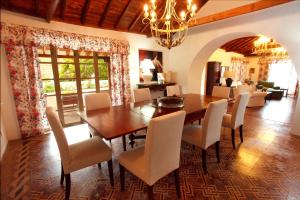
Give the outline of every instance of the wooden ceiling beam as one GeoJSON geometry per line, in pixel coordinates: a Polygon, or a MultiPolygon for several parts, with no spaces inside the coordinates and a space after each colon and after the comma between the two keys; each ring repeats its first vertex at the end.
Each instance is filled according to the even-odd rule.
{"type": "Polygon", "coordinates": [[[85,0],[85,2],[84,6],[82,10],[81,19],[80,20],[82,25],[83,23],[83,26],[86,22],[86,17],[90,6],[91,0],[85,0]]]}
{"type": "Polygon", "coordinates": [[[39,11],[40,4],[40,0],[35,0],[34,4],[35,2],[35,14],[38,15],[39,11]]]}
{"type": "Polygon", "coordinates": [[[121,21],[121,20],[126,14],[127,13],[132,2],[132,0],[129,0],[126,5],[118,19],[114,26],[114,28],[116,28],[117,29],[121,21]]]}
{"type": "Polygon", "coordinates": [[[113,1],[112,0],[108,0],[108,2],[107,2],[103,13],[100,18],[98,25],[101,27],[103,27],[104,21],[106,17],[111,5],[113,1]]]}
{"type": "Polygon", "coordinates": [[[52,2],[49,8],[46,19],[49,24],[50,22],[51,21],[56,10],[57,6],[60,1],[61,0],[52,0],[52,2]]]}
{"type": "Polygon", "coordinates": [[[235,8],[232,9],[207,16],[203,17],[190,21],[189,26],[189,27],[193,27],[214,22],[225,19],[231,18],[233,17],[242,15],[261,10],[273,7],[279,5],[291,2],[296,0],[279,0],[273,1],[275,0],[260,0],[260,1],[249,4],[235,8]]]}
{"type": "Polygon", "coordinates": [[[140,12],[135,18],[135,20],[133,20],[133,21],[130,25],[128,29],[130,31],[134,28],[137,23],[144,14],[144,11],[140,12]]]}
{"type": "Polygon", "coordinates": [[[65,13],[67,5],[67,0],[61,0],[60,14],[60,18],[63,19],[65,18],[65,13]]]}

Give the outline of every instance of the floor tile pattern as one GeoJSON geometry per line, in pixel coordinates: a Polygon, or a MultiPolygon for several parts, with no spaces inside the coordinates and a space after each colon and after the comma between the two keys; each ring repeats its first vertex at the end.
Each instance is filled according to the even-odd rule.
{"type": "MultiPolygon", "coordinates": [[[[240,144],[238,133],[236,137],[237,150],[233,150],[231,144],[230,130],[222,129],[221,148],[221,161],[219,165],[216,161],[214,148],[210,148],[208,152],[208,175],[204,175],[201,166],[200,149],[193,150],[190,145],[183,143],[181,153],[180,178],[182,199],[190,200],[197,199],[300,199],[300,138],[290,135],[290,122],[293,105],[293,101],[288,98],[278,102],[268,102],[264,108],[249,108],[246,113],[244,135],[244,143],[240,144]],[[275,110],[280,105],[285,106],[286,113],[282,114],[281,109],[275,110]]],[[[29,139],[25,141],[16,141],[9,144],[1,165],[1,199],[36,200],[53,200],[64,199],[64,188],[60,186],[60,159],[54,136],[50,134],[29,139]]],[[[71,199],[81,200],[96,199],[131,199],[136,200],[147,199],[146,193],[147,187],[136,177],[126,171],[126,192],[120,192],[119,173],[116,157],[122,152],[121,140],[115,139],[112,144],[114,158],[113,162],[114,170],[115,186],[111,188],[109,182],[107,165],[103,162],[101,171],[96,165],[71,174],[72,184],[71,199]]],[[[156,183],[154,189],[155,199],[167,200],[176,199],[176,194],[173,176],[169,175],[156,183]]],[[[88,138],[87,125],[65,129],[69,144],[88,138]]],[[[136,146],[143,145],[141,140],[136,146]]]]}

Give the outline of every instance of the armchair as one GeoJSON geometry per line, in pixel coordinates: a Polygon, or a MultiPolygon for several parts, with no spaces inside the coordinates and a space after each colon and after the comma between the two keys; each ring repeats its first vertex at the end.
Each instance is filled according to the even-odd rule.
{"type": "Polygon", "coordinates": [[[247,107],[253,107],[264,106],[265,102],[265,97],[267,96],[267,92],[255,91],[255,87],[254,87],[247,85],[239,85],[238,87],[233,90],[235,99],[237,98],[239,94],[245,92],[249,92],[250,94],[249,101],[247,105],[247,107]]]}

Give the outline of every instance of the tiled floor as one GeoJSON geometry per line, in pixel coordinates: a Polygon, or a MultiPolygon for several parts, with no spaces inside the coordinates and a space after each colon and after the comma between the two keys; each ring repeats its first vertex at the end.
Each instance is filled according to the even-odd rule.
{"type": "MultiPolygon", "coordinates": [[[[182,144],[180,174],[182,199],[300,199],[300,138],[289,135],[291,115],[293,108],[293,101],[289,98],[283,98],[282,101],[269,101],[264,108],[247,108],[245,123],[245,133],[244,143],[238,146],[236,150],[232,149],[229,130],[223,130],[221,145],[221,163],[217,164],[213,147],[209,149],[208,168],[209,174],[204,176],[201,165],[199,148],[194,151],[188,144],[182,144]]],[[[9,144],[2,164],[1,187],[1,199],[64,199],[64,188],[59,185],[60,173],[60,160],[58,150],[53,135],[46,135],[23,141],[17,141],[9,144]]],[[[96,165],[72,174],[71,199],[147,199],[145,185],[138,179],[126,172],[126,192],[120,192],[118,164],[114,158],[114,166],[115,188],[110,188],[107,166],[104,162],[100,171],[96,165]]],[[[155,199],[176,199],[175,187],[172,176],[167,176],[154,185],[155,199]]],[[[87,126],[75,127],[66,129],[68,141],[72,143],[88,137],[87,126]]],[[[112,146],[115,159],[122,150],[121,140],[114,140],[112,146]]],[[[237,135],[235,143],[239,144],[239,139],[237,135]]],[[[138,145],[142,145],[141,141],[138,145]]]]}

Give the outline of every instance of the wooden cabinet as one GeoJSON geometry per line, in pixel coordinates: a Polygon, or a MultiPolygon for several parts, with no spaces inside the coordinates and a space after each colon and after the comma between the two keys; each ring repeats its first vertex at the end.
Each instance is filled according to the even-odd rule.
{"type": "Polygon", "coordinates": [[[208,62],[207,64],[207,68],[206,85],[206,95],[210,95],[212,94],[213,86],[219,85],[220,84],[221,72],[221,62],[208,62]]]}

